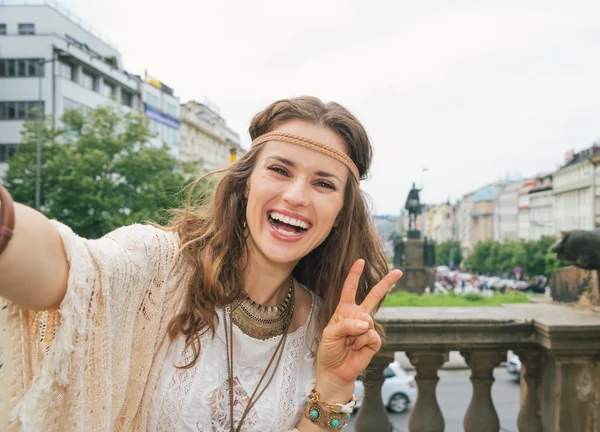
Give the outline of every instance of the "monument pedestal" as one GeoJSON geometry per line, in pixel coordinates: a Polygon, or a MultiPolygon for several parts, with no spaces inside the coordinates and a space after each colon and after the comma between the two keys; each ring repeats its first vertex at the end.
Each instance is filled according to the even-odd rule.
{"type": "Polygon", "coordinates": [[[396,283],[392,292],[400,290],[410,292],[416,294],[423,294],[427,286],[433,291],[436,277],[435,269],[431,267],[407,267],[400,268],[404,273],[402,278],[396,283]]]}
{"type": "Polygon", "coordinates": [[[415,239],[407,238],[404,244],[404,248],[405,262],[407,267],[422,267],[425,265],[424,258],[424,241],[421,239],[415,239]]]}
{"type": "Polygon", "coordinates": [[[425,259],[424,254],[425,244],[422,238],[409,238],[404,241],[404,251],[405,265],[400,268],[404,274],[402,278],[396,283],[393,291],[401,290],[417,294],[423,294],[427,286],[433,291],[436,276],[434,267],[425,266],[425,259]]]}

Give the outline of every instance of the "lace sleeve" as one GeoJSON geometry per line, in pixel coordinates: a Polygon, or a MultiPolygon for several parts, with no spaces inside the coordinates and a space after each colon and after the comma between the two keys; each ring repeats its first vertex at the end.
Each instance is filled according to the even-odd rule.
{"type": "Polygon", "coordinates": [[[133,371],[130,361],[133,350],[136,354],[147,355],[143,347],[153,347],[152,341],[137,336],[141,333],[147,339],[152,337],[152,326],[161,311],[161,291],[169,274],[174,267],[178,244],[178,236],[147,225],[134,225],[118,229],[98,240],[86,240],[76,235],[65,225],[53,221],[61,236],[70,266],[67,291],[59,309],[35,313],[10,304],[3,304],[0,336],[3,376],[7,378],[0,390],[0,429],[4,430],[5,422],[12,411],[12,420],[19,420],[22,430],[67,430],[60,427],[68,419],[71,426],[94,423],[110,425],[124,400],[127,384],[133,371]]]}

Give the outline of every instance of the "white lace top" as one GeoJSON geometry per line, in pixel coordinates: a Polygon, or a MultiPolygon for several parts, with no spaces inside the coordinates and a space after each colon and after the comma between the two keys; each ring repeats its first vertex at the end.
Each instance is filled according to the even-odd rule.
{"type": "MultiPolygon", "coordinates": [[[[222,311],[218,311],[219,321],[215,338],[206,335],[202,337],[200,358],[191,369],[179,369],[174,366],[187,364],[191,359],[191,349],[185,350],[185,339],[183,335],[171,343],[151,401],[148,415],[147,432],[179,431],[214,432],[230,432],[229,414],[230,410],[225,340],[222,316],[222,311]]],[[[318,302],[311,292],[312,304],[308,319],[303,326],[288,335],[281,361],[270,385],[247,415],[242,428],[244,432],[281,432],[293,429],[302,416],[302,402],[305,396],[307,387],[314,376],[315,333],[316,329],[315,319],[318,302]]],[[[234,325],[233,330],[234,374],[234,426],[238,425],[248,399],[254,390],[281,338],[277,337],[264,341],[251,338],[234,325]]],[[[270,371],[263,381],[262,387],[272,375],[270,371]]]]}

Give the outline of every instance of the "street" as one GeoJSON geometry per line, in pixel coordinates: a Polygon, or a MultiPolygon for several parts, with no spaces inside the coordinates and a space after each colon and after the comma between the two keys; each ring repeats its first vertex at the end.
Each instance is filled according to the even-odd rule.
{"type": "MultiPolygon", "coordinates": [[[[438,402],[444,416],[446,432],[458,432],[463,431],[463,417],[471,398],[471,384],[469,379],[470,371],[443,371],[439,372],[440,378],[437,389],[438,402]]],[[[512,375],[508,374],[504,368],[497,368],[494,373],[496,379],[492,388],[492,396],[500,421],[500,432],[517,432],[516,419],[518,414],[520,385],[512,375]]],[[[394,414],[390,415],[395,428],[394,432],[409,432],[408,425],[409,412],[402,414],[394,414]]],[[[346,429],[350,432],[354,431],[353,418],[346,429]]]]}

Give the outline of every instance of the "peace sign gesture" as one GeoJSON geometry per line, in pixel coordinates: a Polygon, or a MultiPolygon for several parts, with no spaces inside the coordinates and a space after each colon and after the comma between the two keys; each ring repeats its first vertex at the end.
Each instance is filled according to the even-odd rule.
{"type": "Polygon", "coordinates": [[[374,322],[371,314],[388,291],[402,276],[402,271],[394,270],[389,273],[376,285],[372,288],[360,306],[356,304],[356,293],[361,275],[365,265],[364,260],[359,259],[352,266],[344,284],[340,301],[331,319],[323,332],[317,355],[316,387],[326,401],[344,403],[350,398],[354,390],[354,383],[356,378],[367,366],[376,352],[380,349],[382,341],[379,335],[374,329],[374,322]]]}

